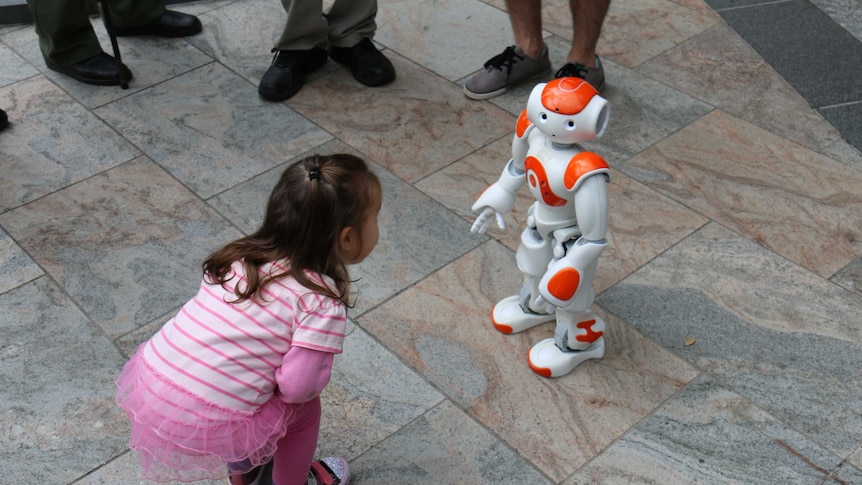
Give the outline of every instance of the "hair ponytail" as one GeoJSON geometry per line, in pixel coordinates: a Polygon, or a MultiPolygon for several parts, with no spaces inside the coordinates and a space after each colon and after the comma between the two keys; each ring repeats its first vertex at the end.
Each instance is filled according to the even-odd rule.
{"type": "Polygon", "coordinates": [[[243,263],[247,284],[234,286],[238,302],[251,298],[260,298],[261,289],[270,281],[283,275],[292,277],[308,289],[339,299],[348,305],[350,279],[347,268],[338,254],[338,236],[345,227],[361,228],[364,217],[382,201],[382,191],[379,180],[362,159],[348,154],[327,155],[314,155],[290,165],[284,172],[270,195],[262,225],[257,231],[250,235],[228,244],[210,255],[202,265],[205,278],[212,284],[224,284],[234,276],[230,266],[237,261],[243,263]],[[287,265],[286,271],[262,273],[261,268],[269,263],[280,261],[287,265]],[[309,276],[306,272],[331,277],[335,287],[331,288],[309,276]]]}

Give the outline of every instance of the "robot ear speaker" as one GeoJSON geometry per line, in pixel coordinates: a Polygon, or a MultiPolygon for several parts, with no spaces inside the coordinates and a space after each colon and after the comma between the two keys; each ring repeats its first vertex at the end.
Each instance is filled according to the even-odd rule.
{"type": "Polygon", "coordinates": [[[606,104],[601,110],[597,118],[596,123],[595,133],[597,138],[602,136],[607,126],[609,119],[609,108],[606,104]]]}

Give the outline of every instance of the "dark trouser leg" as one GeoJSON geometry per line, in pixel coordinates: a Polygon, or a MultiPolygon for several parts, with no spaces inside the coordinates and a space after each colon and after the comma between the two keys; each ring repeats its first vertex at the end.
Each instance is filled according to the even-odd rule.
{"type": "Polygon", "coordinates": [[[162,0],[108,0],[111,14],[111,18],[115,27],[136,27],[146,25],[156,20],[164,13],[166,9],[162,0]]]}
{"type": "Polygon", "coordinates": [[[57,64],[64,66],[72,65],[93,57],[103,51],[87,15],[87,5],[85,0],[28,0],[28,5],[34,18],[35,30],[39,38],[41,51],[44,57],[57,64]]]}

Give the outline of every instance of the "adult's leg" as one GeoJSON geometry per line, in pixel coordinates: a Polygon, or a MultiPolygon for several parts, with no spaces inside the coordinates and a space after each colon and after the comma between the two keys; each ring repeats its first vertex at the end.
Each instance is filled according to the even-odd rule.
{"type": "Polygon", "coordinates": [[[329,28],[328,34],[331,45],[338,47],[352,47],[359,43],[363,38],[372,38],[376,31],[377,0],[335,0],[330,9],[325,15],[329,28]]]}
{"type": "Polygon", "coordinates": [[[318,440],[321,412],[320,398],[316,397],[312,400],[295,406],[296,418],[289,424],[287,433],[277,444],[277,449],[273,457],[273,483],[277,485],[305,485],[318,440]]]}
{"type": "Polygon", "coordinates": [[[282,4],[287,14],[287,19],[281,35],[275,46],[278,50],[294,50],[307,51],[317,47],[325,47],[329,27],[323,15],[323,10],[322,0],[282,0],[282,4]]]}
{"type": "Polygon", "coordinates": [[[85,0],[27,0],[34,20],[35,30],[39,38],[40,48],[45,59],[61,66],[69,66],[91,58],[103,52],[97,37],[89,20],[85,0]]]}
{"type": "Polygon", "coordinates": [[[108,0],[111,17],[114,26],[120,28],[146,25],[160,18],[162,14],[166,11],[163,0],[108,0]]]}
{"type": "Polygon", "coordinates": [[[597,67],[596,62],[596,47],[609,6],[611,0],[570,0],[570,7],[573,19],[573,41],[566,63],[579,63],[585,66],[593,68],[597,67]]]}
{"type": "Polygon", "coordinates": [[[539,58],[542,54],[544,43],[542,36],[541,0],[506,0],[506,6],[514,36],[515,44],[529,57],[535,59],[539,58]]]}

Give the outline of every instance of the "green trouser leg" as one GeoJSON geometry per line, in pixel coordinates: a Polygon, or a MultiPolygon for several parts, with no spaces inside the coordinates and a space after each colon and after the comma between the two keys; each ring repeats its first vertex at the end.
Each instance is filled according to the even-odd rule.
{"type": "MultiPolygon", "coordinates": [[[[26,0],[34,20],[35,30],[39,38],[40,48],[44,57],[60,65],[67,66],[81,62],[97,55],[103,51],[88,16],[88,0],[26,0]]],[[[157,19],[166,10],[161,0],[108,0],[114,26],[119,27],[129,27],[147,24],[157,19]]]]}

